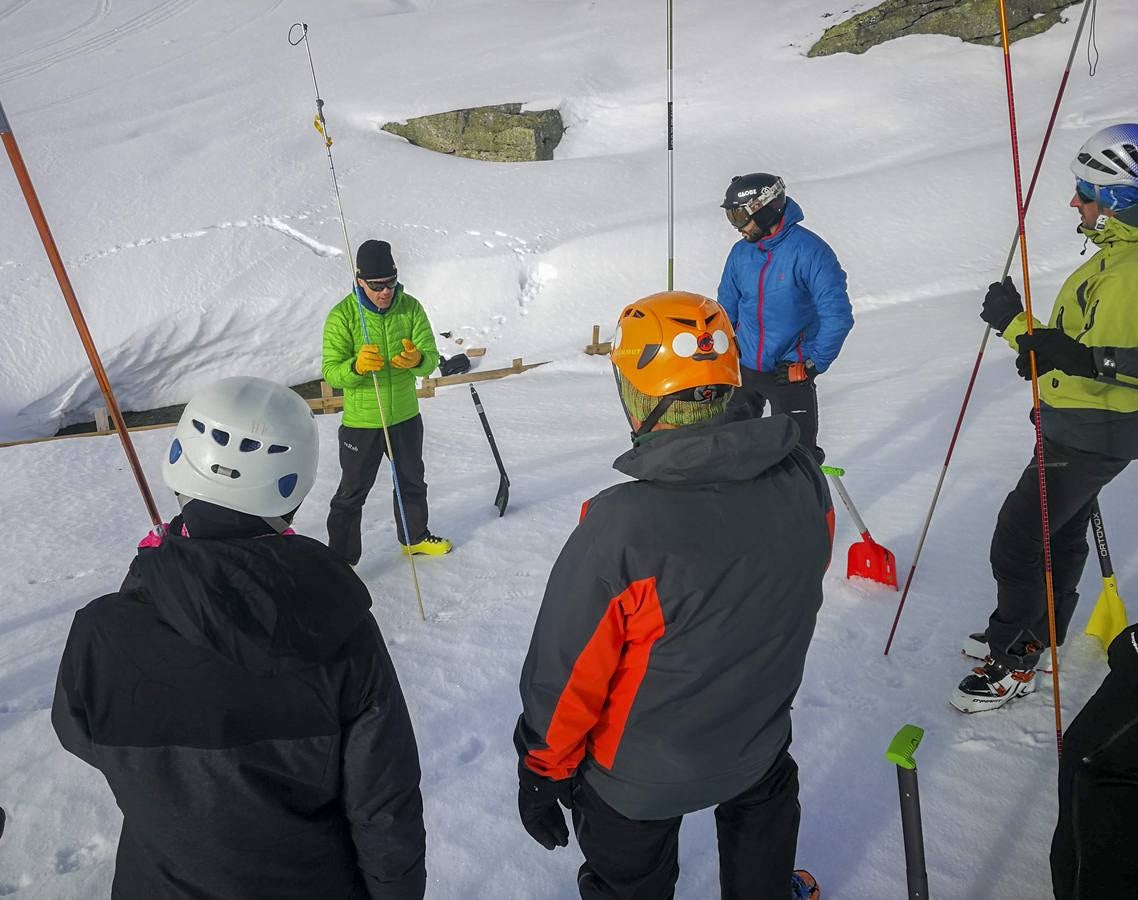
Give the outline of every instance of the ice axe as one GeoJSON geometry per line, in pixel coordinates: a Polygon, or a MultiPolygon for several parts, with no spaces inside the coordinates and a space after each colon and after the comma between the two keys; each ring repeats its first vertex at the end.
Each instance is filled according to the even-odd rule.
{"type": "Polygon", "coordinates": [[[908,723],[899,730],[891,742],[885,755],[887,760],[896,765],[898,782],[909,900],[928,900],[929,895],[919,797],[916,762],[913,757],[924,735],[923,728],[908,723]]]}
{"type": "Polygon", "coordinates": [[[861,541],[851,545],[848,552],[847,569],[847,577],[862,577],[892,587],[895,591],[898,587],[895,556],[891,551],[873,540],[868,529],[856,509],[840,478],[845,474],[844,468],[822,465],[820,470],[831,478],[844,505],[850,514],[861,536],[861,541]]]}

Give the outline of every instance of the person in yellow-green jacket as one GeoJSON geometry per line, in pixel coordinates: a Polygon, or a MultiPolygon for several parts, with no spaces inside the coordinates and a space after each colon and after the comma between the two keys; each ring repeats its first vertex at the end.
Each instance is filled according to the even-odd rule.
{"type": "MultiPolygon", "coordinates": [[[[1030,379],[1030,353],[1034,351],[1039,382],[1057,639],[1062,644],[1078,599],[1077,587],[1088,555],[1087,531],[1091,507],[1099,492],[1138,455],[1138,124],[1120,124],[1098,131],[1082,147],[1071,166],[1077,180],[1070,206],[1080,212],[1079,232],[1099,249],[1066,280],[1056,299],[1047,328],[1035,322],[1030,336],[1020,297],[1010,279],[990,285],[980,316],[1018,351],[1017,367],[1021,375],[1030,379]]],[[[997,589],[997,604],[985,631],[968,636],[963,653],[985,660],[956,688],[950,703],[965,713],[994,709],[1035,690],[1035,669],[1049,643],[1038,472],[1033,458],[999,512],[989,555],[997,589]]]]}
{"type": "Polygon", "coordinates": [[[362,555],[361,523],[363,507],[388,449],[382,428],[385,420],[399,489],[392,491],[396,532],[405,554],[444,555],[452,550],[452,541],[432,534],[428,528],[427,485],[424,478],[423,427],[415,385],[416,377],[430,375],[440,360],[429,319],[420,302],[402,288],[388,241],[367,240],[357,248],[355,291],[339,302],[326,317],[323,334],[322,375],[327,384],[344,392],[344,412],[338,434],[341,481],[331,503],[327,523],[330,550],[354,566],[362,555]],[[367,321],[367,342],[361,322],[361,306],[367,321]],[[377,401],[376,381],[383,415],[377,401]]]}

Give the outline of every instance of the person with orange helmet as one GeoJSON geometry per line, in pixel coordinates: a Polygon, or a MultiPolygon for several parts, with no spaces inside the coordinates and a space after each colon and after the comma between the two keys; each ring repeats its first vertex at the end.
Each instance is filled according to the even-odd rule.
{"type": "Polygon", "coordinates": [[[613,466],[632,478],[589,499],[550,574],[520,681],[523,710],[513,737],[519,756],[519,814],[528,834],[550,851],[569,842],[562,805],[572,809],[573,827],[585,859],[577,881],[582,898],[671,898],[678,878],[678,834],[684,814],[714,806],[719,837],[722,897],[818,897],[812,877],[793,870],[799,820],[797,767],[790,753],[790,712],[822,599],[822,579],[832,551],[833,509],[824,479],[792,420],[783,416],[728,422],[724,412],[740,379],[738,347],[730,320],[719,303],[697,294],[666,291],[629,304],[620,314],[610,356],[621,402],[632,430],[632,446],[613,466]]]}

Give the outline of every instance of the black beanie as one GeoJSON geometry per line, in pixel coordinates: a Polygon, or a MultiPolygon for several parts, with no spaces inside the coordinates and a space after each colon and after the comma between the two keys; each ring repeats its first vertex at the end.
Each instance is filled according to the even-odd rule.
{"type": "Polygon", "coordinates": [[[385,241],[367,240],[358,247],[356,258],[356,276],[364,279],[383,278],[390,278],[398,273],[392,256],[390,244],[385,241]]]}

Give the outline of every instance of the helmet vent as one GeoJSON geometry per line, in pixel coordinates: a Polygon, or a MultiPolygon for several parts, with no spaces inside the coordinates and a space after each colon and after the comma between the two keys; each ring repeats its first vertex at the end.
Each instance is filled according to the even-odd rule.
{"type": "Polygon", "coordinates": [[[260,441],[255,440],[248,438],[243,438],[239,446],[239,452],[252,452],[258,450],[262,445],[260,441]]]}
{"type": "Polygon", "coordinates": [[[239,470],[229,468],[218,464],[215,464],[210,467],[212,472],[219,475],[233,479],[239,478],[241,474],[239,470]]]}
{"type": "Polygon", "coordinates": [[[628,317],[639,318],[643,318],[645,315],[640,309],[631,308],[625,311],[624,317],[628,317]]]}
{"type": "Polygon", "coordinates": [[[269,446],[267,453],[272,454],[284,453],[289,451],[290,447],[285,445],[274,444],[269,446]]]}
{"type": "Polygon", "coordinates": [[[171,445],[169,453],[169,462],[171,465],[177,462],[182,454],[182,447],[178,439],[174,439],[171,445]]]}
{"type": "Polygon", "coordinates": [[[1090,154],[1082,151],[1078,156],[1078,161],[1090,168],[1112,175],[1118,175],[1117,171],[1101,163],[1090,154]]]}
{"type": "Polygon", "coordinates": [[[294,491],[298,482],[298,475],[294,473],[281,477],[278,482],[278,490],[283,498],[288,498],[294,491]]]}
{"type": "MultiPolygon", "coordinates": [[[[1132,176],[1138,176],[1138,167],[1132,162],[1125,159],[1113,149],[1108,149],[1103,151],[1103,155],[1112,161],[1122,171],[1132,176]]],[[[1133,157],[1134,155],[1134,146],[1128,146],[1122,148],[1133,157]]]]}
{"type": "Polygon", "coordinates": [[[205,432],[205,425],[200,421],[195,419],[191,421],[193,426],[199,433],[204,434],[205,432]]]}
{"type": "Polygon", "coordinates": [[[650,363],[655,358],[659,351],[661,346],[660,344],[646,344],[637,363],[637,369],[642,369],[650,363]]]}
{"type": "Polygon", "coordinates": [[[224,447],[228,445],[230,438],[229,433],[216,428],[211,430],[211,435],[217,444],[224,447]]]}
{"type": "Polygon", "coordinates": [[[684,325],[693,329],[697,327],[697,322],[693,319],[674,317],[668,317],[676,323],[684,325]]]}

